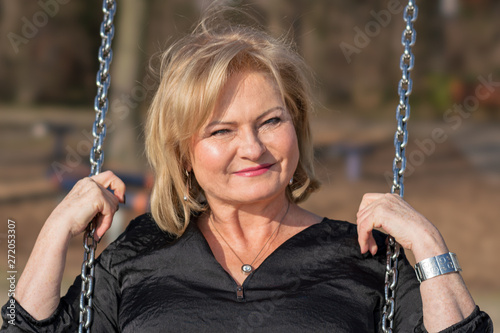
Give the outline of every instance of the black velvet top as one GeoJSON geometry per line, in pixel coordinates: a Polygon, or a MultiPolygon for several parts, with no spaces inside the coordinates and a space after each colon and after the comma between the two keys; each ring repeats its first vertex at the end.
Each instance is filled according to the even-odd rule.
{"type": "MultiPolygon", "coordinates": [[[[300,232],[281,245],[256,269],[245,279],[240,292],[237,284],[216,260],[205,238],[194,222],[190,224],[183,236],[176,240],[162,232],[148,213],[132,221],[125,232],[102,253],[96,264],[96,281],[94,297],[94,315],[93,332],[300,332],[381,332],[381,311],[384,299],[385,235],[375,231],[375,237],[380,249],[376,256],[360,253],[355,224],[327,219],[300,232]]],[[[17,303],[13,322],[9,323],[7,304],[2,308],[3,328],[8,332],[20,331],[33,332],[76,332],[78,325],[78,306],[81,280],[78,276],[52,316],[42,321],[35,320],[17,303]]],[[[402,253],[399,263],[395,324],[397,332],[424,332],[419,285],[412,268],[402,253]]],[[[488,316],[477,308],[472,315],[445,332],[493,332],[492,323],[488,316]]]]}

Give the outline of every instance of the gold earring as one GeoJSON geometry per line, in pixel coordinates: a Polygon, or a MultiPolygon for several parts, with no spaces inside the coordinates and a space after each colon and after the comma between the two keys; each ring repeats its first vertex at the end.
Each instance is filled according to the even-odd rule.
{"type": "Polygon", "coordinates": [[[186,186],[185,193],[183,197],[183,199],[184,201],[188,201],[188,198],[191,187],[191,179],[190,174],[188,170],[185,171],[186,175],[186,186]]]}

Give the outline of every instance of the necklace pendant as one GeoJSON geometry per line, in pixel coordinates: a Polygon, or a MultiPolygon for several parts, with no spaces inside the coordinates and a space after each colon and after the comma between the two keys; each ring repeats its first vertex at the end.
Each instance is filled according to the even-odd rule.
{"type": "Polygon", "coordinates": [[[245,265],[242,265],[241,269],[243,273],[248,274],[249,274],[253,271],[253,267],[252,266],[248,264],[243,264],[245,265]]]}

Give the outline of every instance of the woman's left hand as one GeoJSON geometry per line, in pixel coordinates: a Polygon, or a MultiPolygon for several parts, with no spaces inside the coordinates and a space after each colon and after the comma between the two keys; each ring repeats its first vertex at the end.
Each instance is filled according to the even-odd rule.
{"type": "Polygon", "coordinates": [[[449,252],[441,235],[435,226],[428,220],[414,209],[397,194],[368,193],[363,196],[357,215],[358,235],[358,239],[362,253],[369,251],[374,255],[377,251],[377,246],[372,234],[373,228],[381,228],[386,232],[393,236],[400,245],[413,252],[417,261],[430,257],[449,252]]]}

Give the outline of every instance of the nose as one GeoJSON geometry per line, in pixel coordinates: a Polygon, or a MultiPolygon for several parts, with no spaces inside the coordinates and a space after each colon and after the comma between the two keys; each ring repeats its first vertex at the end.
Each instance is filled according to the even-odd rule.
{"type": "Polygon", "coordinates": [[[254,161],[257,161],[267,149],[266,146],[259,137],[257,132],[254,130],[250,130],[242,132],[241,143],[239,149],[240,157],[254,161]]]}

